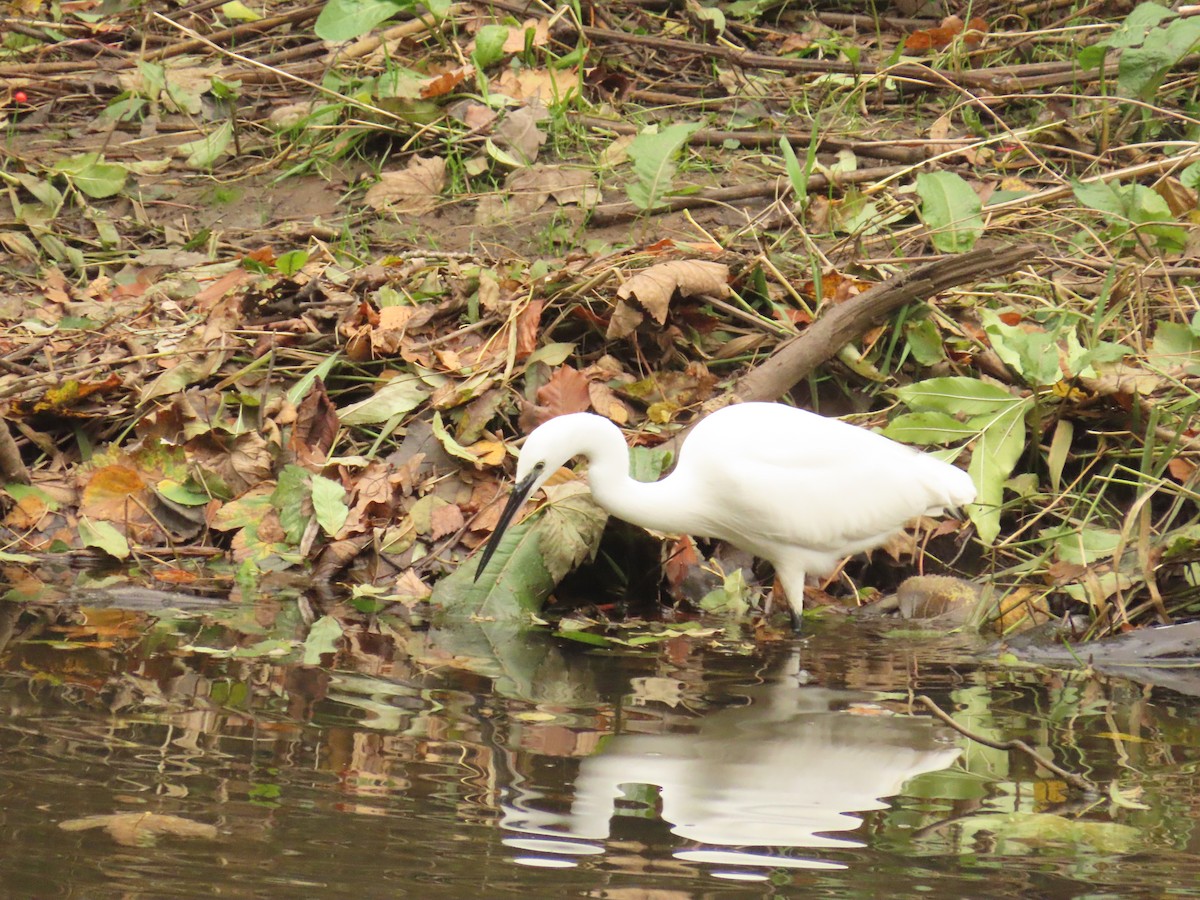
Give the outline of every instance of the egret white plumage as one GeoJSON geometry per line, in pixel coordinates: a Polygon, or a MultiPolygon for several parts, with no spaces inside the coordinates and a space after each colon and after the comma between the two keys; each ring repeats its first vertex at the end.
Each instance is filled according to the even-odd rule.
{"type": "Polygon", "coordinates": [[[858,426],[777,403],[745,403],[722,408],[703,419],[684,440],[674,471],[658,482],[638,482],[629,476],[629,450],[618,427],[605,417],[587,413],[565,414],[541,424],[529,435],[519,455],[514,491],[482,556],[475,576],[478,580],[517,510],[551,475],[577,455],[587,458],[589,486],[596,502],[610,514],[651,530],[724,540],[773,564],[797,625],[802,611],[806,576],[829,574],[844,557],[879,546],[917,515],[936,515],[974,501],[977,492],[967,473],[943,461],[858,426]]]}

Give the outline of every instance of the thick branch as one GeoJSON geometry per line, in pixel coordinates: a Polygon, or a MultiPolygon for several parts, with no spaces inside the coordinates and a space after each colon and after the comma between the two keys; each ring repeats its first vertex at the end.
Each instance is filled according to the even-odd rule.
{"type": "Polygon", "coordinates": [[[1002,249],[984,248],[920,265],[892,279],[875,285],[848,301],[829,309],[800,335],[779,346],[768,360],[741,378],[732,391],[738,402],[777,400],[822,364],[900,307],[912,301],[926,299],[957,285],[1006,274],[1032,257],[1036,250],[1027,244],[1002,249]]]}

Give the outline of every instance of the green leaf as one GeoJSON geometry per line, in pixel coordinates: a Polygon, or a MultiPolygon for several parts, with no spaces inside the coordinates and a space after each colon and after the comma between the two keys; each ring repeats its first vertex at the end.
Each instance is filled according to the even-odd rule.
{"type": "Polygon", "coordinates": [[[130,548],[126,539],[111,523],[104,521],[93,521],[85,516],[80,519],[78,527],[80,537],[84,547],[91,547],[99,549],[117,559],[127,559],[130,554],[130,548]]]}
{"type": "Polygon", "coordinates": [[[913,410],[932,410],[952,414],[960,413],[971,416],[996,414],[1021,401],[1006,389],[977,379],[961,376],[929,379],[899,388],[895,393],[913,410]]]}
{"type": "Polygon", "coordinates": [[[302,664],[310,666],[320,666],[322,662],[322,656],[326,654],[336,654],[338,650],[338,642],[343,638],[343,628],[336,618],[326,614],[313,623],[305,640],[302,664]]]}
{"type": "Polygon", "coordinates": [[[275,268],[283,275],[290,277],[300,271],[309,259],[309,253],[304,250],[294,250],[286,252],[278,257],[275,268]]]}
{"type": "Polygon", "coordinates": [[[233,133],[233,127],[231,121],[225,121],[213,131],[199,140],[182,144],[178,148],[181,152],[187,154],[186,164],[191,168],[200,169],[211,169],[216,160],[224,153],[232,141],[233,133]]]}
{"type": "Polygon", "coordinates": [[[749,589],[745,581],[743,569],[739,568],[724,577],[722,586],[705,595],[700,601],[700,608],[706,612],[738,619],[744,617],[749,608],[749,589]]]}
{"type": "Polygon", "coordinates": [[[1063,375],[1059,362],[1058,342],[1055,334],[1036,329],[1028,330],[1004,323],[997,312],[989,309],[981,311],[981,319],[990,342],[997,355],[1029,384],[1034,386],[1053,385],[1060,381],[1063,375]]]}
{"type": "Polygon", "coordinates": [[[908,347],[915,361],[921,365],[928,366],[934,365],[945,359],[945,349],[943,339],[936,325],[931,319],[925,318],[906,323],[905,330],[905,335],[908,347]]]}
{"type": "Polygon", "coordinates": [[[1188,166],[1180,173],[1179,178],[1180,182],[1193,190],[1200,190],[1200,162],[1196,162],[1188,166]]]}
{"type": "Polygon", "coordinates": [[[606,647],[610,647],[614,646],[614,642],[605,636],[592,632],[580,630],[561,630],[553,633],[555,637],[563,638],[593,646],[606,647]]]}
{"type": "MultiPolygon", "coordinates": [[[[64,201],[62,193],[49,182],[35,177],[26,173],[12,173],[22,186],[41,202],[47,209],[50,216],[56,215],[61,208],[64,201]]],[[[88,154],[89,157],[95,154],[88,154]]]]}
{"type": "Polygon", "coordinates": [[[780,136],[780,148],[786,174],[792,187],[797,205],[803,205],[808,199],[807,185],[814,164],[818,131],[814,129],[806,157],[806,164],[802,167],[791,144],[785,136],[780,136]]]}
{"type": "Polygon", "coordinates": [[[1165,27],[1154,28],[1146,35],[1140,46],[1132,46],[1122,51],[1118,66],[1118,84],[1124,94],[1151,101],[1169,71],[1194,49],[1200,40],[1200,22],[1193,18],[1177,18],[1165,27]]]}
{"type": "Polygon", "coordinates": [[[223,17],[232,21],[252,22],[260,20],[262,15],[246,6],[241,0],[230,0],[220,6],[220,11],[223,17]]]}
{"type": "Polygon", "coordinates": [[[323,359],[321,363],[306,373],[287,393],[288,402],[294,405],[298,404],[309,392],[313,387],[318,379],[324,381],[340,358],[340,350],[323,359]]]}
{"type": "Polygon", "coordinates": [[[1156,368],[1168,370],[1178,367],[1189,367],[1189,371],[1200,370],[1200,335],[1187,325],[1171,322],[1160,322],[1156,328],[1147,358],[1147,362],[1156,368]]]}
{"type": "Polygon", "coordinates": [[[28,485],[17,483],[9,483],[4,485],[4,491],[18,503],[27,497],[35,498],[45,505],[47,509],[53,512],[58,511],[62,505],[48,492],[41,488],[34,485],[28,485]]]}
{"type": "Polygon", "coordinates": [[[331,537],[335,536],[346,522],[349,512],[345,499],[346,492],[342,485],[324,476],[313,475],[311,485],[312,501],[315,515],[320,526],[331,537]]]}
{"type": "Polygon", "coordinates": [[[658,480],[662,474],[670,465],[673,458],[673,453],[663,448],[633,447],[630,451],[630,476],[636,480],[643,482],[653,482],[658,480]]]}
{"type": "Polygon", "coordinates": [[[513,621],[537,613],[553,589],[565,574],[595,552],[607,517],[581,482],[572,482],[546,490],[552,501],[537,514],[508,529],[488,566],[476,581],[475,560],[470,560],[437,583],[429,602],[456,617],[477,617],[499,621],[513,621]]]}
{"type": "Polygon", "coordinates": [[[98,153],[87,153],[60,160],[54,165],[54,170],[63,173],[79,191],[97,200],[110,197],[118,193],[124,188],[128,174],[125,167],[115,163],[104,163],[98,153]]]}
{"type": "Polygon", "coordinates": [[[471,55],[472,59],[476,66],[481,71],[503,58],[505,54],[503,48],[508,38],[509,30],[506,26],[495,24],[489,24],[480,28],[476,34],[475,41],[475,47],[471,55]]]}
{"type": "Polygon", "coordinates": [[[338,42],[356,39],[365,34],[377,25],[399,12],[414,9],[417,5],[417,0],[329,0],[318,17],[314,26],[315,34],[323,40],[338,42]]]}
{"type": "Polygon", "coordinates": [[[293,545],[298,544],[302,538],[310,517],[305,508],[311,496],[310,473],[296,464],[288,464],[279,474],[276,485],[270,496],[271,505],[277,510],[280,523],[286,534],[288,542],[293,545]]]}
{"type": "Polygon", "coordinates": [[[641,210],[651,210],[661,205],[663,197],[669,192],[676,169],[677,157],[690,136],[701,127],[699,123],[671,125],[658,131],[643,130],[628,147],[627,154],[632,163],[638,181],[627,186],[627,194],[632,202],[641,210]]]}
{"type": "Polygon", "coordinates": [[[552,367],[560,365],[568,359],[575,350],[576,344],[572,343],[549,343],[538,348],[526,358],[525,364],[527,368],[535,363],[540,362],[552,367]]]}
{"type": "Polygon", "coordinates": [[[905,443],[921,445],[936,444],[948,444],[973,438],[977,433],[977,429],[971,425],[963,423],[948,413],[936,411],[927,411],[898,415],[881,431],[884,436],[905,443]]]}
{"type": "Polygon", "coordinates": [[[1123,219],[1127,217],[1126,205],[1120,196],[1109,183],[1101,181],[1096,181],[1087,183],[1073,182],[1072,188],[1074,195],[1079,202],[1088,208],[1096,210],[1118,219],[1123,219]]]}
{"type": "Polygon", "coordinates": [[[955,253],[970,250],[984,230],[979,197],[965,180],[950,171],[919,174],[916,183],[916,190],[922,201],[919,217],[931,231],[930,237],[935,247],[943,252],[955,253]]]}
{"type": "Polygon", "coordinates": [[[432,431],[444,448],[450,455],[472,463],[479,463],[479,457],[459,444],[447,430],[441,417],[440,411],[436,411],[432,421],[432,431]]]}
{"type": "Polygon", "coordinates": [[[155,486],[156,492],[166,499],[179,505],[192,507],[206,505],[211,498],[207,493],[193,489],[172,479],[162,479],[155,486]]]}
{"type": "Polygon", "coordinates": [[[392,418],[409,412],[421,404],[428,396],[429,392],[416,377],[397,377],[389,381],[370,398],[351,405],[339,411],[338,415],[342,425],[359,425],[383,422],[392,418]]]}
{"type": "Polygon", "coordinates": [[[1010,397],[1011,405],[990,420],[982,429],[974,445],[968,473],[979,490],[976,502],[968,506],[968,515],[975,526],[982,542],[991,545],[1000,532],[1000,517],[1004,486],[1024,451],[1026,444],[1025,414],[1032,401],[1027,398],[1019,399],[1010,397]]]}

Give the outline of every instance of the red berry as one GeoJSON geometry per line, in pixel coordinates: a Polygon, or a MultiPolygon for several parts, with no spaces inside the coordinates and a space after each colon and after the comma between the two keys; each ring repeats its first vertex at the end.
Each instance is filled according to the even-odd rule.
{"type": "Polygon", "coordinates": [[[28,101],[27,93],[21,90],[18,90],[13,92],[12,98],[15,103],[24,104],[28,101]]]}

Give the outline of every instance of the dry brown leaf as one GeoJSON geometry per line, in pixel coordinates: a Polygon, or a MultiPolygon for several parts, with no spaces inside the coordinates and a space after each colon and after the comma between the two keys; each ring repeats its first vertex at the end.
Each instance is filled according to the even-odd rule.
{"type": "Polygon", "coordinates": [[[593,381],[589,383],[588,388],[589,397],[592,409],[597,413],[621,425],[627,424],[630,417],[628,408],[613,392],[605,383],[593,381]]]}
{"type": "Polygon", "coordinates": [[[527,18],[520,27],[509,27],[508,36],[502,48],[504,53],[511,54],[520,53],[525,50],[527,39],[532,47],[540,47],[545,45],[549,38],[550,18],[527,18]],[[532,38],[526,37],[532,33],[532,38]]]}
{"type": "Polygon", "coordinates": [[[560,103],[576,93],[578,89],[578,73],[576,69],[523,69],[516,71],[507,67],[503,72],[490,86],[491,91],[502,94],[518,101],[531,100],[540,100],[543,104],[560,103]]]}
{"type": "Polygon", "coordinates": [[[506,188],[518,196],[513,199],[523,210],[530,211],[537,209],[551,196],[560,204],[576,204],[585,208],[594,206],[600,202],[601,194],[595,183],[595,176],[593,172],[581,168],[555,165],[537,164],[511,172],[506,181],[506,188]]]}
{"type": "Polygon", "coordinates": [[[145,482],[139,473],[130,467],[122,465],[110,465],[99,468],[92,472],[83,491],[79,510],[81,514],[93,518],[119,522],[140,511],[135,498],[145,504],[149,499],[145,482]]]}
{"type": "Polygon", "coordinates": [[[1171,476],[1181,483],[1185,483],[1189,481],[1196,471],[1197,465],[1188,459],[1181,457],[1175,457],[1170,460],[1167,467],[1171,476]]]}
{"type": "Polygon", "coordinates": [[[676,290],[684,297],[700,294],[705,294],[724,299],[729,295],[728,277],[729,269],[725,264],[704,260],[674,260],[652,266],[636,274],[617,289],[618,296],[626,300],[633,296],[646,311],[660,324],[665,324],[671,298],[676,290]]]}
{"type": "Polygon", "coordinates": [[[397,172],[386,172],[381,175],[380,181],[368,190],[364,201],[374,209],[419,214],[431,211],[438,205],[446,180],[446,162],[443,158],[414,156],[405,169],[397,172]]]}
{"type": "Polygon", "coordinates": [[[443,96],[451,91],[464,81],[474,75],[476,69],[471,65],[464,65],[439,74],[425,81],[420,88],[420,98],[427,99],[443,96]]]}
{"type": "Polygon", "coordinates": [[[509,113],[493,131],[493,139],[496,145],[513,153],[517,159],[528,164],[535,161],[541,146],[547,139],[546,133],[539,129],[538,125],[549,118],[549,112],[540,102],[535,102],[509,113]]]}
{"type": "Polygon", "coordinates": [[[430,513],[430,536],[436,540],[458,531],[464,526],[465,522],[461,509],[456,504],[450,503],[444,506],[435,507],[430,513]]]}
{"type": "Polygon", "coordinates": [[[432,592],[429,586],[425,584],[414,570],[410,568],[397,577],[394,595],[397,601],[407,606],[412,606],[423,601],[429,597],[432,592]]]}
{"type": "Polygon", "coordinates": [[[971,18],[966,24],[966,33],[964,34],[964,22],[957,16],[950,16],[942,20],[940,27],[915,31],[908,36],[904,44],[906,52],[920,52],[943,49],[949,45],[958,35],[963,34],[963,42],[970,46],[978,45],[989,29],[986,21],[978,17],[971,18]]]}
{"type": "Polygon", "coordinates": [[[1153,189],[1167,204],[1173,217],[1182,218],[1197,208],[1198,200],[1197,192],[1174,177],[1164,177],[1155,182],[1153,189]]]}
{"type": "Polygon", "coordinates": [[[644,314],[627,303],[618,302],[608,324],[606,335],[607,340],[617,340],[626,337],[634,332],[644,319],[644,314]]]}
{"type": "Polygon", "coordinates": [[[556,369],[547,383],[537,390],[537,403],[548,412],[550,417],[570,413],[586,411],[590,405],[590,397],[588,391],[588,380],[584,375],[569,365],[563,365],[556,369]]]}
{"type": "Polygon", "coordinates": [[[516,351],[516,360],[522,360],[526,358],[536,349],[542,311],[544,307],[544,300],[532,300],[520,314],[516,323],[517,334],[516,351]]]}
{"type": "Polygon", "coordinates": [[[506,455],[506,448],[503,442],[494,440],[483,439],[467,447],[469,451],[475,455],[484,466],[497,466],[502,463],[506,455]]]}
{"type": "Polygon", "coordinates": [[[317,469],[323,466],[340,425],[335,406],[328,396],[322,379],[317,378],[312,388],[300,403],[292,429],[289,446],[300,465],[317,469]]]}
{"type": "Polygon", "coordinates": [[[201,838],[212,840],[217,838],[218,830],[215,826],[172,815],[166,815],[149,812],[131,812],[111,815],[99,815],[67,820],[59,823],[60,829],[67,831],[80,831],[97,828],[104,828],[116,842],[125,846],[137,847],[152,846],[162,835],[201,838]]]}

